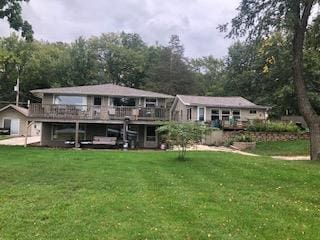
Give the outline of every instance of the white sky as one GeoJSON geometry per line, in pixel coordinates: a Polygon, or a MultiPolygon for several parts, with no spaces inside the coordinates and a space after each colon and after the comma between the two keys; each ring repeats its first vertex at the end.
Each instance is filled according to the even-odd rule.
{"type": "MultiPolygon", "coordinates": [[[[23,12],[24,17],[32,24],[35,34],[35,38],[50,41],[64,41],[68,42],[72,41],[80,36],[88,37],[106,32],[118,32],[122,31],[139,33],[148,44],[153,44],[157,41],[163,44],[168,42],[170,35],[175,34],[179,35],[186,49],[186,55],[195,57],[211,55],[218,57],[222,57],[226,55],[228,46],[231,44],[231,40],[225,39],[224,34],[219,32],[216,28],[219,24],[227,23],[236,14],[235,10],[241,0],[89,0],[30,0],[30,2],[24,5],[23,12]]],[[[8,25],[3,19],[0,23],[0,36],[8,36],[12,30],[9,30],[8,25]]]]}

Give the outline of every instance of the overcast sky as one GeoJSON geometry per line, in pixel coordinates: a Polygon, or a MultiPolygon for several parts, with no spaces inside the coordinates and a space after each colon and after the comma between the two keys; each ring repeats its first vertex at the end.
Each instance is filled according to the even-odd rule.
{"type": "MultiPolygon", "coordinates": [[[[236,14],[235,10],[240,0],[30,0],[30,2],[24,6],[23,15],[32,25],[35,33],[35,38],[50,41],[65,41],[70,42],[80,36],[89,37],[93,35],[98,35],[104,32],[118,32],[122,31],[139,33],[148,44],[153,44],[157,41],[163,44],[168,42],[169,36],[173,34],[178,34],[185,46],[187,56],[200,56],[213,55],[217,57],[224,57],[227,53],[227,49],[232,41],[225,39],[223,34],[216,29],[217,25],[228,21],[236,14]]],[[[2,20],[0,24],[0,34],[5,36],[11,33],[6,23],[2,20]]]]}

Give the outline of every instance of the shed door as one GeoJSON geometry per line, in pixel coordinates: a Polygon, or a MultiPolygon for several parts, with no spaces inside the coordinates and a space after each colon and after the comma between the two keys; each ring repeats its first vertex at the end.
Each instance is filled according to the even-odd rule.
{"type": "Polygon", "coordinates": [[[11,119],[11,135],[19,135],[19,127],[20,123],[19,119],[11,119]]]}
{"type": "Polygon", "coordinates": [[[20,123],[19,119],[4,119],[4,128],[9,128],[10,130],[10,135],[19,135],[19,129],[20,123]]]}

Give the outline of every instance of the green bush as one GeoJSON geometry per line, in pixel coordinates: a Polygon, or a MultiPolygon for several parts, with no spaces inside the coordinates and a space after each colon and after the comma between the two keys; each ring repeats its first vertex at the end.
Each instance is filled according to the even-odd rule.
{"type": "Polygon", "coordinates": [[[179,146],[179,158],[185,159],[186,150],[188,146],[191,146],[201,141],[204,135],[205,135],[212,131],[212,129],[206,125],[201,123],[181,122],[166,122],[156,130],[161,136],[162,140],[166,142],[170,146],[179,146]]]}
{"type": "Polygon", "coordinates": [[[224,144],[224,146],[228,147],[232,145],[235,142],[255,142],[255,139],[254,138],[250,136],[245,134],[240,134],[242,135],[238,135],[234,136],[226,141],[224,144]]]}
{"type": "Polygon", "coordinates": [[[267,122],[255,121],[247,127],[247,130],[253,132],[298,132],[300,131],[299,127],[295,124],[291,122],[267,122]]]}
{"type": "Polygon", "coordinates": [[[254,138],[248,135],[242,134],[240,135],[238,135],[232,138],[231,140],[232,144],[234,142],[254,142],[255,140],[254,138]]]}

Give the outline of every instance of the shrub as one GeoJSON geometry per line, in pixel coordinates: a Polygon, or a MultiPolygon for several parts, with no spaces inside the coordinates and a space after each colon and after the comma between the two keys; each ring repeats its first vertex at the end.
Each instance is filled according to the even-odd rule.
{"type": "Polygon", "coordinates": [[[235,136],[233,139],[233,142],[253,142],[255,141],[254,138],[248,135],[237,135],[239,136],[235,136]]]}
{"type": "Polygon", "coordinates": [[[208,127],[204,124],[199,123],[179,122],[167,122],[158,128],[157,131],[161,136],[164,141],[169,145],[174,146],[174,145],[179,146],[179,158],[185,159],[186,149],[187,147],[195,144],[196,143],[200,142],[204,135],[210,132],[211,128],[208,127]]]}
{"type": "Polygon", "coordinates": [[[240,135],[234,136],[234,137],[228,140],[225,144],[226,146],[230,146],[231,145],[235,142],[254,142],[255,140],[254,138],[248,135],[242,134],[240,135]]]}
{"type": "Polygon", "coordinates": [[[300,131],[299,127],[295,124],[291,122],[267,122],[255,121],[247,127],[247,130],[253,132],[298,132],[300,131]]]}

